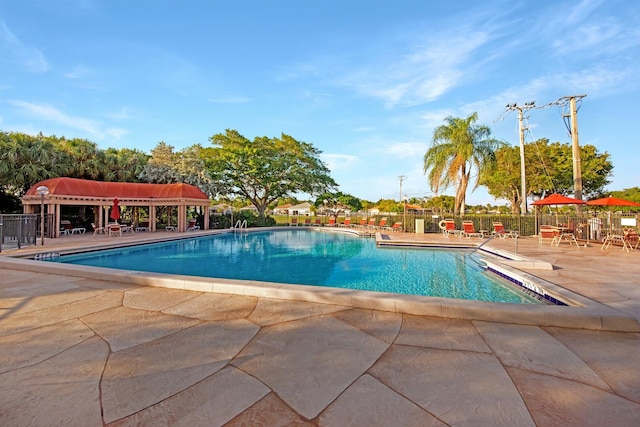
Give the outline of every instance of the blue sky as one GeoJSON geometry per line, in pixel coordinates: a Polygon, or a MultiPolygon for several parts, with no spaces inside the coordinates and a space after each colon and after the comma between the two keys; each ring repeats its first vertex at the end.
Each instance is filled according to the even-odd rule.
{"type": "MultiPolygon", "coordinates": [[[[518,145],[517,113],[503,114],[507,104],[535,101],[539,107],[565,96],[586,94],[578,113],[579,143],[595,145],[600,152],[609,152],[615,168],[609,191],[640,186],[637,115],[640,87],[640,1],[416,1],[192,0],[0,0],[0,130],[88,139],[104,148],[138,148],[148,153],[161,140],[179,149],[198,143],[207,146],[209,136],[234,128],[246,137],[289,135],[318,147],[342,191],[372,201],[382,198],[400,199],[400,176],[404,176],[403,193],[411,197],[433,197],[423,170],[423,155],[430,146],[433,131],[447,116],[464,117],[477,111],[480,123],[491,126],[495,137],[518,145]]],[[[571,142],[562,118],[563,110],[557,106],[529,111],[527,142],[543,137],[566,143],[571,142]]],[[[481,188],[467,195],[467,204],[498,203],[481,188]]],[[[452,188],[440,193],[454,195],[452,188]]]]}

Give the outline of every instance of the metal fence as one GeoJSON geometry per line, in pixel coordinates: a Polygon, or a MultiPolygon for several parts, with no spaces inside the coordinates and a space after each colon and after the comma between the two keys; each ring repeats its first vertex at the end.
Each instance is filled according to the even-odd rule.
{"type": "MultiPolygon", "coordinates": [[[[5,250],[19,248],[30,245],[35,245],[40,234],[40,216],[36,214],[0,214],[0,251],[5,250]]],[[[45,215],[45,237],[51,237],[53,229],[53,215],[45,215]]]]}
{"type": "MultiPolygon", "coordinates": [[[[630,228],[638,230],[640,223],[640,215],[635,213],[617,213],[609,212],[599,213],[595,217],[593,213],[575,214],[531,214],[523,216],[517,215],[498,215],[472,214],[460,216],[446,215],[406,213],[375,214],[376,224],[383,218],[387,218],[386,225],[390,225],[396,222],[402,222],[404,231],[412,233],[416,233],[416,220],[421,220],[424,227],[424,233],[441,233],[440,223],[445,219],[453,219],[457,229],[462,229],[462,221],[471,220],[476,231],[482,230],[493,233],[493,222],[501,222],[506,230],[513,230],[518,232],[520,236],[530,236],[537,235],[541,225],[551,225],[563,227],[572,231],[578,240],[602,241],[610,233],[616,234],[630,228]]],[[[357,224],[361,218],[371,218],[371,215],[355,215],[351,216],[351,224],[357,224]]],[[[343,218],[339,217],[338,223],[342,222],[343,218]]]]}

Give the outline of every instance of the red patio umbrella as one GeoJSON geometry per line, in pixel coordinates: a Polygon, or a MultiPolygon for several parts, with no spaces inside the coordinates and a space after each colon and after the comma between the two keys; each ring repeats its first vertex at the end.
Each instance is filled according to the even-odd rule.
{"type": "MultiPolygon", "coordinates": [[[[565,205],[573,204],[577,205],[581,205],[586,203],[585,201],[569,197],[556,193],[537,201],[533,202],[532,205],[537,206],[565,205]]],[[[556,223],[558,223],[557,210],[556,211],[556,223]]],[[[537,214],[536,216],[536,223],[537,221],[537,214]]],[[[536,226],[537,229],[537,223],[536,226]]]]}
{"type": "Polygon", "coordinates": [[[545,198],[534,202],[533,201],[532,205],[539,206],[552,205],[575,204],[585,204],[585,201],[569,197],[556,193],[555,193],[545,198]]]}
{"type": "MultiPolygon", "coordinates": [[[[601,198],[589,201],[585,204],[592,206],[606,206],[611,207],[615,206],[626,207],[640,207],[640,203],[635,202],[627,200],[609,196],[610,197],[601,198]]],[[[610,208],[608,211],[608,227],[612,227],[612,213],[610,208]]]]}
{"type": "Polygon", "coordinates": [[[597,199],[586,202],[587,205],[600,206],[631,206],[640,207],[640,203],[635,202],[610,196],[606,197],[597,199]]]}
{"type": "Polygon", "coordinates": [[[113,206],[111,210],[110,217],[113,220],[117,222],[120,218],[120,212],[118,204],[119,202],[117,198],[114,198],[113,202],[113,206]]]}

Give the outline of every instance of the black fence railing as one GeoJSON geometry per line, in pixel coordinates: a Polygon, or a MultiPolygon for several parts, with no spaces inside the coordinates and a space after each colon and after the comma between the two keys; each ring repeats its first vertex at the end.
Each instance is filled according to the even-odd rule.
{"type": "MultiPolygon", "coordinates": [[[[640,215],[632,213],[599,213],[595,217],[593,213],[575,214],[561,214],[547,213],[529,214],[524,216],[516,215],[488,215],[484,214],[454,215],[440,215],[408,213],[371,214],[367,215],[363,213],[350,215],[350,224],[357,224],[363,219],[375,218],[375,224],[379,224],[381,219],[386,218],[386,225],[390,226],[396,222],[402,222],[404,232],[416,233],[416,225],[424,230],[424,233],[441,233],[441,222],[445,219],[452,219],[455,223],[457,229],[462,229],[462,221],[471,220],[476,231],[484,230],[490,234],[494,231],[493,222],[501,222],[505,230],[513,230],[518,232],[520,236],[533,236],[538,234],[541,225],[552,225],[562,227],[572,231],[578,240],[585,240],[602,241],[610,233],[620,233],[629,228],[638,230],[640,223],[640,215]]],[[[337,220],[338,225],[344,221],[344,217],[340,216],[337,220]]],[[[322,217],[322,225],[330,217],[322,217]]]]}
{"type": "Polygon", "coordinates": [[[18,248],[29,245],[35,245],[37,236],[39,235],[39,229],[40,219],[38,215],[30,214],[2,214],[0,217],[0,251],[9,249],[18,248]]]}

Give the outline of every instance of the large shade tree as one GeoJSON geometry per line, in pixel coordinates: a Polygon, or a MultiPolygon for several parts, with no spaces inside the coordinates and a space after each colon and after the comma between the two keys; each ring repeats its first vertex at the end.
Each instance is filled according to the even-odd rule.
{"type": "Polygon", "coordinates": [[[356,212],[362,209],[362,203],[357,197],[341,192],[329,192],[319,195],[314,204],[315,207],[323,209],[324,213],[332,216],[337,219],[338,216],[344,215],[348,212],[356,212]]]}
{"type": "MultiPolygon", "coordinates": [[[[548,139],[542,138],[525,145],[525,164],[527,191],[525,197],[534,196],[541,197],[546,194],[555,193],[571,196],[574,192],[572,146],[568,143],[563,144],[558,142],[549,144],[548,139]]],[[[512,213],[519,213],[521,202],[521,180],[519,147],[505,146],[496,150],[496,164],[494,170],[482,176],[480,184],[487,187],[489,194],[498,199],[505,199],[509,201],[512,213]]],[[[595,146],[586,144],[580,147],[580,152],[583,187],[583,194],[586,199],[598,197],[602,194],[604,188],[609,182],[613,166],[607,152],[600,154],[595,146]]]]}
{"type": "Polygon", "coordinates": [[[151,152],[151,157],[146,164],[139,176],[141,180],[152,183],[185,183],[197,186],[212,199],[218,194],[218,186],[214,181],[210,173],[207,169],[205,162],[207,151],[201,146],[197,144],[176,152],[174,151],[174,147],[161,140],[151,152]]]}
{"type": "Polygon", "coordinates": [[[487,125],[477,125],[477,112],[465,118],[455,118],[450,116],[445,119],[445,123],[434,130],[432,141],[432,145],[424,156],[424,171],[428,176],[431,188],[437,195],[441,188],[452,186],[456,187],[454,213],[464,214],[466,194],[473,170],[476,174],[474,189],[479,185],[479,180],[482,175],[493,168],[495,161],[495,150],[505,143],[491,137],[491,130],[487,125]]]}
{"type": "Polygon", "coordinates": [[[254,205],[263,221],[268,205],[281,198],[289,197],[297,193],[304,193],[314,196],[334,189],[337,185],[330,176],[330,171],[318,156],[322,153],[311,144],[299,141],[288,135],[282,134],[280,138],[258,137],[251,141],[235,130],[227,129],[225,133],[216,134],[209,138],[214,147],[207,149],[204,156],[206,164],[214,179],[220,186],[220,193],[224,195],[239,196],[247,199],[254,205]]]}
{"type": "Polygon", "coordinates": [[[44,179],[60,176],[66,172],[69,161],[68,156],[55,145],[50,139],[40,134],[36,136],[13,132],[8,133],[0,132],[0,185],[3,191],[20,197],[30,186],[44,179]]]}

